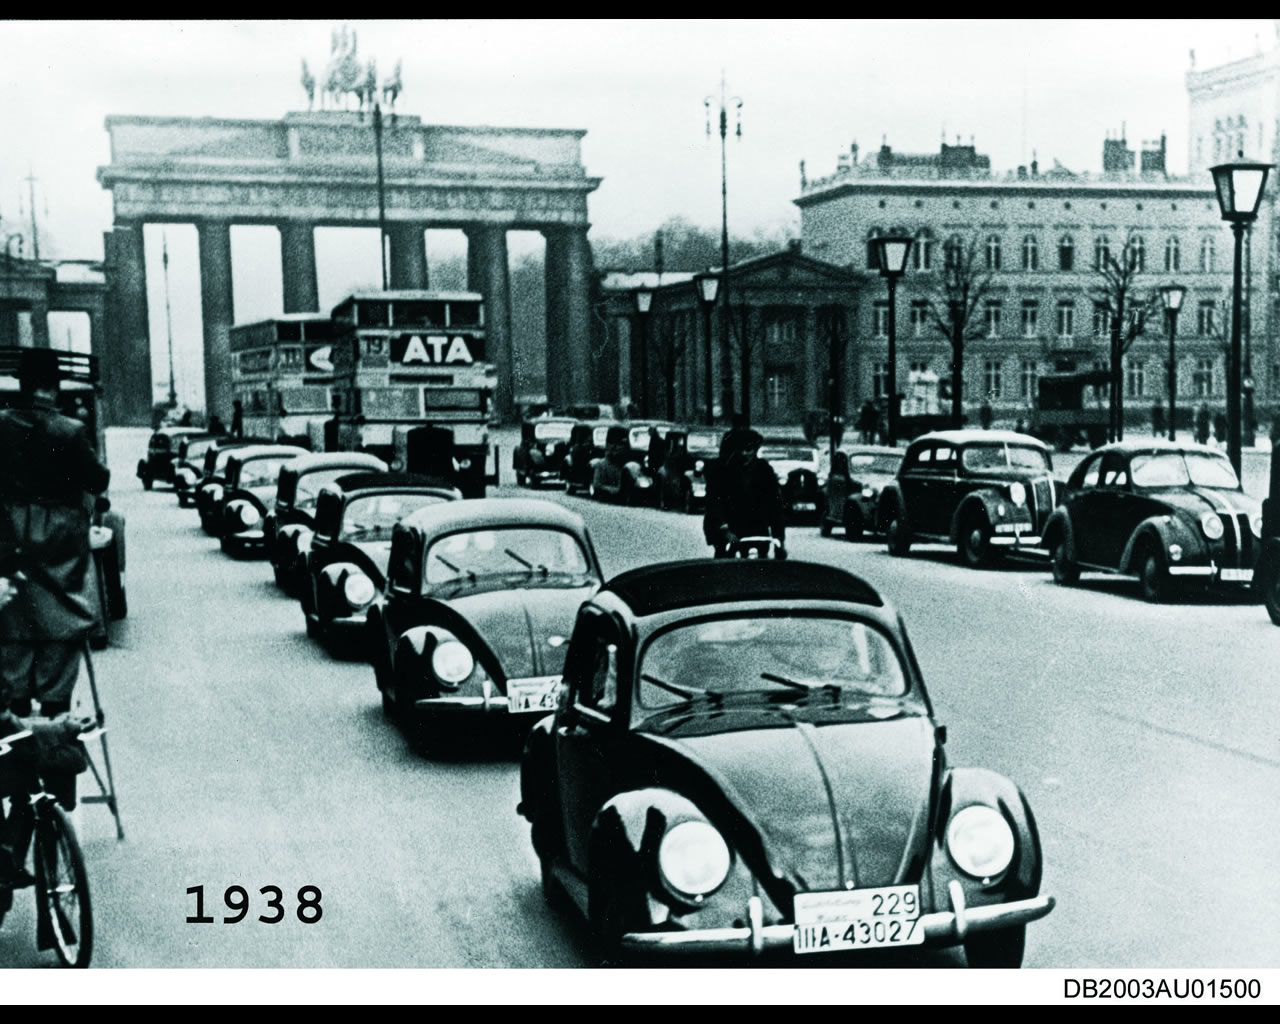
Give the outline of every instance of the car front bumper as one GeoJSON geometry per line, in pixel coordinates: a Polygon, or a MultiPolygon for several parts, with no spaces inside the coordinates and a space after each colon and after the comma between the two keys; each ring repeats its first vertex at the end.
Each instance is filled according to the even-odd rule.
{"type": "MultiPolygon", "coordinates": [[[[639,953],[724,952],[747,952],[757,955],[769,951],[794,948],[795,925],[791,924],[763,924],[763,902],[757,895],[748,899],[747,926],[689,930],[627,933],[620,940],[624,950],[639,953]]],[[[953,909],[921,915],[926,946],[944,947],[960,943],[971,933],[1015,927],[1040,919],[1052,911],[1056,901],[1051,895],[1040,895],[1019,901],[968,908],[965,903],[963,888],[958,881],[951,881],[949,888],[953,909]]]]}
{"type": "Polygon", "coordinates": [[[1220,567],[1212,563],[1208,565],[1169,565],[1168,570],[1171,577],[1195,577],[1225,584],[1251,585],[1254,575],[1254,568],[1238,568],[1220,567]]]}

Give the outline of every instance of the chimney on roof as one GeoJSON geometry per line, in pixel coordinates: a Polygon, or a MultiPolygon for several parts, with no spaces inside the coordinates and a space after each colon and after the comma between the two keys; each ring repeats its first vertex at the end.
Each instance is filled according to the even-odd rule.
{"type": "Polygon", "coordinates": [[[800,183],[802,191],[807,186],[806,165],[803,159],[799,161],[800,179],[800,183]]]}
{"type": "Polygon", "coordinates": [[[859,147],[857,142],[855,139],[851,144],[850,150],[852,165],[856,166],[858,162],[859,152],[859,147]]]}
{"type": "Polygon", "coordinates": [[[1034,177],[1038,176],[1038,161],[1036,158],[1036,152],[1033,148],[1033,158],[1031,164],[1031,176],[1034,177]]]}

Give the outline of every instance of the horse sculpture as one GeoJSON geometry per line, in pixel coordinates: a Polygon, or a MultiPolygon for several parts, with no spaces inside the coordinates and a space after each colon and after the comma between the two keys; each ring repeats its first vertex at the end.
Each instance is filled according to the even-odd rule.
{"type": "MultiPolygon", "coordinates": [[[[333,109],[349,109],[348,96],[354,94],[362,112],[375,106],[380,91],[384,106],[392,110],[402,89],[401,76],[401,61],[397,61],[392,77],[384,79],[379,89],[376,62],[372,59],[362,68],[357,56],[357,34],[344,26],[331,32],[331,52],[325,71],[323,88],[320,95],[320,104],[323,111],[331,102],[333,109]]],[[[302,62],[302,86],[308,97],[308,110],[313,109],[317,83],[304,58],[302,62]]]]}
{"type": "Polygon", "coordinates": [[[308,112],[313,109],[315,96],[316,80],[304,58],[302,61],[302,72],[301,83],[303,88],[306,93],[308,101],[308,112]]]}

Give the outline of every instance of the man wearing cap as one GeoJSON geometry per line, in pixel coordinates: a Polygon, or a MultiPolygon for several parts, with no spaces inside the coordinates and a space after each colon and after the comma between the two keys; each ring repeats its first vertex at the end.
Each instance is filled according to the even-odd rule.
{"type": "Polygon", "coordinates": [[[764,439],[757,431],[742,427],[737,440],[722,457],[715,476],[715,485],[708,495],[704,519],[704,535],[717,558],[733,556],[737,540],[746,537],[772,536],[778,543],[774,557],[785,558],[785,512],[776,473],[768,463],[757,456],[764,439]]]}
{"type": "Polygon", "coordinates": [[[0,711],[7,707],[23,717],[31,713],[31,700],[39,701],[42,714],[52,717],[68,710],[79,669],[84,639],[96,621],[96,582],[91,563],[86,493],[100,494],[108,488],[109,472],[95,454],[84,422],[59,414],[56,405],[60,379],[56,350],[28,348],[23,351],[18,373],[22,400],[19,408],[0,410],[0,573],[13,579],[17,593],[0,614],[0,711]]]}

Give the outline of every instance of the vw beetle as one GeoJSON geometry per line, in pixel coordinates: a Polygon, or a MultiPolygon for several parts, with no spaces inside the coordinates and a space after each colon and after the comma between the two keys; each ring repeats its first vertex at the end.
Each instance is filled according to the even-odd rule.
{"type": "Polygon", "coordinates": [[[214,516],[215,532],[223,552],[235,556],[263,553],[265,544],[264,518],[273,506],[281,468],[296,458],[308,454],[305,448],[287,445],[263,445],[248,447],[232,454],[228,459],[222,499],[214,516]]]}
{"type": "Polygon", "coordinates": [[[1043,856],[1032,811],[1015,783],[987,769],[951,766],[903,621],[867,582],[830,566],[759,559],[649,565],[615,577],[581,608],[572,634],[558,708],[532,729],[522,757],[520,813],[528,819],[548,899],[570,896],[610,955],[694,951],[840,953],[854,960],[867,949],[963,945],[970,966],[1020,966],[1027,924],[1050,913],[1055,901],[1040,891],[1043,856]]]}

